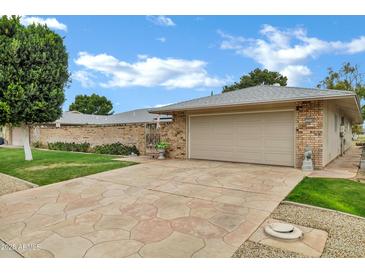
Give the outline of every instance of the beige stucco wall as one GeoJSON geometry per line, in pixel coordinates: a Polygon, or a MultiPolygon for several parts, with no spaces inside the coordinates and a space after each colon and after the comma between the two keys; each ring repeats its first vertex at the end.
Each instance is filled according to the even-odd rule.
{"type": "Polygon", "coordinates": [[[345,133],[343,138],[344,142],[344,152],[352,145],[352,125],[349,119],[341,112],[340,108],[335,102],[327,101],[324,106],[325,106],[324,111],[325,130],[324,139],[324,149],[323,160],[325,165],[333,160],[341,154],[341,140],[340,135],[341,117],[344,116],[344,123],[345,133]]]}

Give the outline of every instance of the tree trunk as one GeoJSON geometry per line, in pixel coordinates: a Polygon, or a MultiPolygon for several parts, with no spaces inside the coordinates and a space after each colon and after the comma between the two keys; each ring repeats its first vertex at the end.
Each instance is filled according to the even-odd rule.
{"type": "Polygon", "coordinates": [[[30,131],[29,126],[25,125],[23,128],[24,134],[23,133],[24,139],[24,147],[25,159],[26,161],[30,161],[33,160],[31,149],[30,147],[29,132],[30,131]]]}

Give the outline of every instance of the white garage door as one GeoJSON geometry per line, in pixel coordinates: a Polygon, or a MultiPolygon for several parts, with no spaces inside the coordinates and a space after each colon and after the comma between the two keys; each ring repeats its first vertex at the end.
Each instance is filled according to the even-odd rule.
{"type": "Polygon", "coordinates": [[[13,128],[12,129],[12,145],[17,146],[23,146],[24,142],[24,133],[23,128],[19,127],[15,127],[13,128]]]}
{"type": "Polygon", "coordinates": [[[190,158],[239,162],[292,166],[294,165],[294,111],[284,111],[282,112],[274,112],[243,114],[214,115],[204,116],[190,116],[189,139],[190,158]]]}

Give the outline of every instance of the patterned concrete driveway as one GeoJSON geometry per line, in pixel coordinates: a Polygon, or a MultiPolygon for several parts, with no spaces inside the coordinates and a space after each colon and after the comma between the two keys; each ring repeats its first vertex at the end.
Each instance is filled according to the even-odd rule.
{"type": "Polygon", "coordinates": [[[292,168],[192,160],[168,160],[148,162],[133,166],[71,180],[60,183],[10,194],[0,197],[0,239],[14,248],[24,257],[230,257],[234,252],[256,229],[267,217],[278,204],[303,177],[302,172],[292,168]]]}

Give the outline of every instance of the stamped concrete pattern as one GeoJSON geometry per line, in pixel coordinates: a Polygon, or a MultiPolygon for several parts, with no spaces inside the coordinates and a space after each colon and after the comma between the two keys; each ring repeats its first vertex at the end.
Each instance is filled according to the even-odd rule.
{"type": "Polygon", "coordinates": [[[13,247],[24,257],[230,257],[239,246],[245,241],[270,214],[280,202],[303,177],[302,172],[293,168],[192,160],[167,160],[165,161],[149,161],[141,164],[75,179],[60,183],[10,194],[0,197],[0,239],[13,247]]]}

